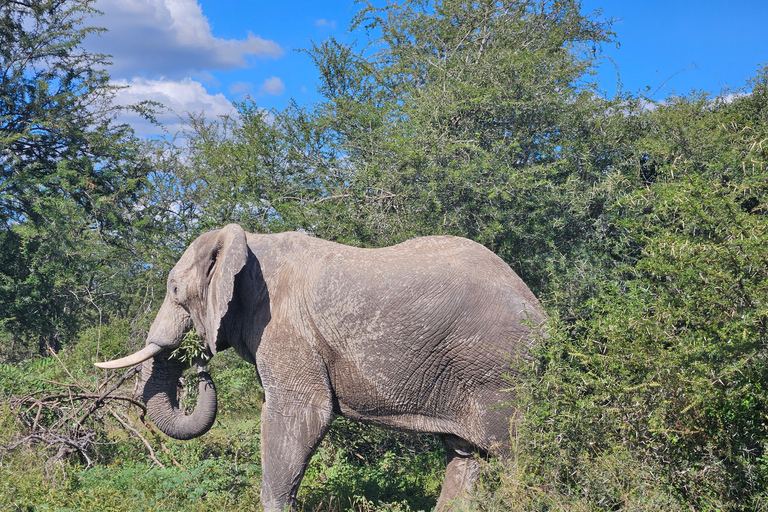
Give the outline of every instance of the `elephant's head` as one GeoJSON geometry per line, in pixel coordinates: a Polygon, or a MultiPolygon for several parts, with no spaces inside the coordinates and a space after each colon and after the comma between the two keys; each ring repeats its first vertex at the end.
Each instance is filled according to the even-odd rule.
{"type": "Polygon", "coordinates": [[[191,414],[186,415],[178,408],[177,387],[181,374],[189,365],[177,359],[169,357],[172,351],[180,345],[184,336],[193,326],[204,341],[209,356],[229,346],[224,321],[235,292],[235,278],[248,263],[249,253],[245,232],[238,225],[229,225],[222,229],[202,235],[189,246],[168,276],[166,297],[150,329],[145,347],[140,351],[121,359],[95,364],[101,368],[122,368],[144,362],[142,371],[143,395],[150,417],[160,430],[173,438],[188,439],[202,435],[210,428],[215,420],[217,408],[216,392],[209,374],[202,372],[197,405],[191,414]]]}

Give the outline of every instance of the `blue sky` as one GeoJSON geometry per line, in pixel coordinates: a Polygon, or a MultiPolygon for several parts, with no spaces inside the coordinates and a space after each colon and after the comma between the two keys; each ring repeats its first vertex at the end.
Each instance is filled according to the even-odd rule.
{"type": "MultiPolygon", "coordinates": [[[[755,75],[759,64],[768,64],[768,0],[669,0],[665,1],[651,0],[622,1],[618,0],[585,0],[583,4],[583,12],[590,12],[602,7],[605,18],[616,18],[614,29],[621,47],[605,46],[604,52],[616,62],[626,91],[641,92],[649,86],[648,96],[658,89],[652,99],[660,100],[672,93],[683,94],[695,89],[717,93],[726,87],[742,87],[746,79],[755,75]]],[[[616,68],[609,60],[601,66],[601,86],[611,94],[615,92],[616,68]]]]}
{"type": "MultiPolygon", "coordinates": [[[[345,41],[364,38],[362,33],[347,33],[348,25],[358,8],[349,1],[155,0],[98,0],[96,6],[106,14],[93,22],[109,29],[106,34],[86,40],[88,48],[113,55],[114,65],[109,69],[115,83],[130,86],[119,94],[118,101],[128,104],[145,98],[160,101],[178,113],[203,111],[210,117],[232,112],[232,103],[250,95],[261,108],[283,108],[291,98],[302,104],[316,100],[317,75],[310,57],[297,51],[332,36],[345,41]]],[[[616,92],[617,70],[625,91],[644,93],[659,101],[673,93],[687,93],[693,89],[718,92],[727,86],[738,87],[755,74],[759,64],[768,64],[768,0],[725,1],[721,0],[583,0],[585,14],[602,7],[604,18],[614,18],[618,45],[606,45],[603,49],[605,58],[599,72],[600,85],[610,97],[616,92]]],[[[162,117],[172,133],[180,126],[174,114],[162,117]]],[[[141,133],[148,128],[134,120],[141,133]]]]}

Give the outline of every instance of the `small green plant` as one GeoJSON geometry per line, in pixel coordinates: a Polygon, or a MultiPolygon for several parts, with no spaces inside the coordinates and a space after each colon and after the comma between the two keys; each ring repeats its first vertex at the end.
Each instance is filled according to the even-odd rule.
{"type": "Polygon", "coordinates": [[[205,345],[203,341],[193,328],[185,334],[179,347],[172,352],[171,357],[190,364],[194,364],[201,361],[206,363],[210,357],[205,348],[205,345]]]}

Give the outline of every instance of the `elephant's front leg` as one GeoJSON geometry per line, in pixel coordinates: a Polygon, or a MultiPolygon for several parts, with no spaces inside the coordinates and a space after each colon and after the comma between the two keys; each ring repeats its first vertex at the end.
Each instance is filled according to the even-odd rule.
{"type": "Polygon", "coordinates": [[[307,400],[311,397],[299,397],[271,396],[265,391],[265,402],[262,410],[261,421],[262,484],[261,493],[262,506],[265,512],[293,510],[299,485],[312,455],[331,425],[333,415],[330,402],[318,404],[316,400],[307,400]]]}

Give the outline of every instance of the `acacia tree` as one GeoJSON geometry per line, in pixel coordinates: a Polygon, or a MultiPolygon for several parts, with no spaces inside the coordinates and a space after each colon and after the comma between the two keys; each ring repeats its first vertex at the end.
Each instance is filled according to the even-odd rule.
{"type": "Polygon", "coordinates": [[[599,187],[609,199],[602,216],[604,249],[617,261],[613,272],[604,276],[576,319],[554,316],[551,336],[538,349],[541,367],[527,382],[531,397],[523,433],[530,441],[521,478],[525,484],[507,497],[513,503],[530,500],[529,508],[582,508],[598,510],[759,510],[764,501],[768,472],[765,465],[768,436],[766,417],[768,366],[768,259],[765,248],[768,243],[768,117],[768,81],[765,68],[751,82],[749,92],[733,96],[700,94],[670,98],[652,110],[622,113],[622,120],[635,137],[617,143],[618,164],[599,187]]]}
{"type": "Polygon", "coordinates": [[[583,150],[591,143],[589,126],[601,121],[609,109],[594,96],[589,72],[600,54],[599,45],[610,40],[609,22],[581,13],[579,1],[515,1],[511,2],[446,0],[435,2],[407,1],[378,8],[366,3],[351,27],[365,30],[368,43],[361,49],[330,39],[309,50],[321,74],[320,92],[325,96],[316,111],[348,168],[346,208],[330,212],[327,223],[317,227],[322,234],[369,246],[393,243],[418,234],[456,234],[479,240],[507,260],[539,293],[547,271],[545,261],[554,240],[565,246],[581,237],[583,217],[562,215],[579,190],[588,190],[608,163],[592,164],[609,153],[602,147],[593,154],[583,150]],[[556,186],[574,180],[570,195],[556,186]]]}
{"type": "Polygon", "coordinates": [[[131,204],[141,191],[146,172],[130,130],[114,123],[116,111],[110,102],[114,91],[104,70],[106,56],[84,51],[82,40],[97,29],[85,27],[83,22],[95,13],[90,0],[0,0],[0,219],[0,307],[6,342],[36,341],[41,352],[48,344],[57,350],[64,336],[72,333],[99,308],[93,308],[100,295],[109,294],[108,285],[115,282],[104,267],[122,259],[115,252],[123,241],[132,217],[131,204]]]}

